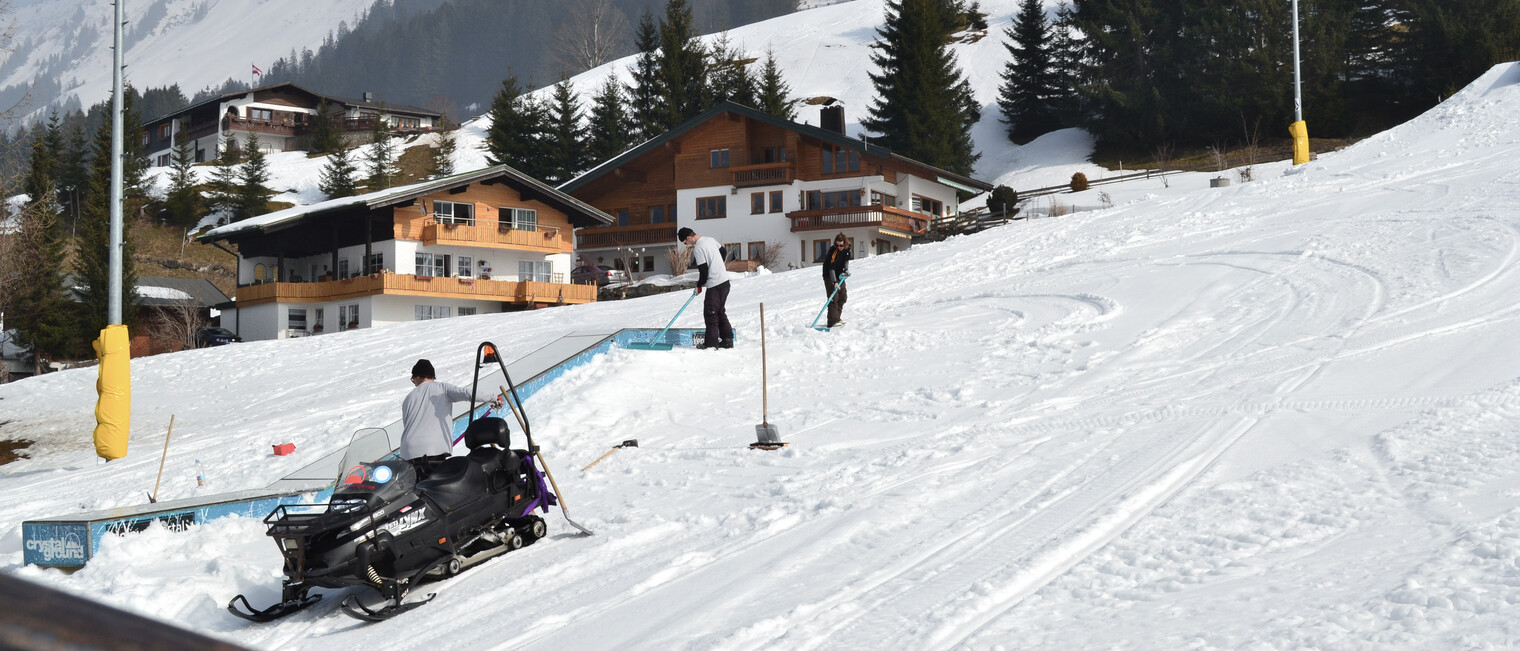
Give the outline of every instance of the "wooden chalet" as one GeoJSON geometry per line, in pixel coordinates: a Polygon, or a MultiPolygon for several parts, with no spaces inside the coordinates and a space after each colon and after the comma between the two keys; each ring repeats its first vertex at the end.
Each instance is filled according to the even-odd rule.
{"type": "Polygon", "coordinates": [[[614,217],[614,223],[577,230],[577,250],[582,260],[640,272],[670,273],[667,254],[675,245],[675,230],[686,225],[725,244],[731,269],[750,268],[762,263],[776,269],[814,265],[839,231],[851,239],[857,259],[908,248],[913,236],[930,230],[935,219],[957,213],[959,193],[973,194],[991,190],[991,185],[892,153],[888,148],[845,136],[842,106],[824,107],[820,127],[784,120],[743,105],[726,102],[562,185],[560,189],[614,217]]]}
{"type": "Polygon", "coordinates": [[[324,101],[336,128],[352,146],[368,142],[369,134],[377,121],[383,121],[390,130],[403,133],[427,131],[436,127],[441,119],[441,113],[417,107],[377,102],[367,92],[362,100],[324,95],[287,82],[225,94],[196,103],[173,113],[145,122],[143,130],[138,136],[152,166],[166,166],[171,164],[176,134],[186,133],[198,163],[214,160],[223,146],[233,138],[245,144],[251,134],[257,134],[265,153],[309,149],[311,142],[313,121],[324,101]]]}
{"type": "Polygon", "coordinates": [[[238,282],[233,309],[223,311],[220,324],[249,340],[293,337],[400,322],[595,301],[596,286],[571,284],[573,230],[611,223],[611,217],[504,164],[427,182],[287,209],[219,227],[199,236],[200,241],[219,245],[238,256],[238,282]]]}

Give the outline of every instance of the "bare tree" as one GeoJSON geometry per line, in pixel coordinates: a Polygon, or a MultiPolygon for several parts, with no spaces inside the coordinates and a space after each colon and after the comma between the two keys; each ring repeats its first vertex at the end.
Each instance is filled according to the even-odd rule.
{"type": "Polygon", "coordinates": [[[629,35],[634,32],[625,14],[608,0],[576,0],[569,9],[567,20],[555,31],[553,51],[561,65],[571,73],[575,73],[599,66],[633,50],[629,35]]]}
{"type": "Polygon", "coordinates": [[[1171,167],[1175,157],[1175,147],[1173,143],[1169,142],[1164,142],[1156,146],[1154,153],[1154,162],[1162,178],[1164,187],[1169,187],[1169,181],[1167,177],[1168,168],[1171,167]]]}
{"type": "Polygon", "coordinates": [[[764,244],[758,262],[768,269],[773,270],[779,269],[783,262],[783,252],[786,245],[779,240],[764,242],[764,244]]]}
{"type": "Polygon", "coordinates": [[[192,301],[181,299],[158,309],[150,323],[151,335],[154,340],[165,344],[178,343],[185,349],[196,347],[195,334],[207,322],[201,313],[201,308],[192,301]]]}
{"type": "Polygon", "coordinates": [[[691,251],[690,247],[678,244],[666,250],[666,257],[672,269],[672,276],[679,276],[685,273],[688,269],[690,262],[691,251]]]}

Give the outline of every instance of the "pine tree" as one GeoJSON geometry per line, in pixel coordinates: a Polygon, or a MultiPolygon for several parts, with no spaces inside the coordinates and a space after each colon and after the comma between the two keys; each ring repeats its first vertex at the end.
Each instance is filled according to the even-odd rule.
{"type": "MultiPolygon", "coordinates": [[[[78,293],[83,317],[75,322],[73,335],[82,341],[94,341],[109,322],[110,294],[110,238],[111,122],[106,119],[96,132],[88,180],[89,190],[85,196],[78,226],[76,266],[75,271],[80,289],[78,293]]],[[[119,253],[121,266],[121,322],[131,330],[136,328],[138,313],[137,280],[134,258],[135,245],[131,230],[124,225],[122,231],[122,246],[119,253]]],[[[128,212],[123,208],[123,221],[128,212]]]]}
{"type": "Polygon", "coordinates": [[[89,161],[90,149],[84,125],[83,116],[76,114],[77,118],[69,132],[65,152],[56,159],[59,170],[56,181],[59,188],[63,219],[59,226],[62,231],[65,224],[71,238],[76,231],[78,218],[82,211],[83,200],[88,194],[89,161]]]}
{"type": "Polygon", "coordinates": [[[329,199],[352,196],[357,193],[356,169],[353,163],[348,149],[340,147],[329,155],[328,159],[321,172],[319,188],[329,199]]]}
{"type": "Polygon", "coordinates": [[[507,164],[535,178],[543,178],[547,168],[541,155],[545,151],[542,143],[547,113],[538,102],[524,95],[515,75],[509,75],[502,83],[490,110],[491,125],[487,133],[487,162],[492,165],[507,164]]]}
{"type": "Polygon", "coordinates": [[[713,103],[728,101],[754,108],[758,103],[757,97],[759,93],[754,75],[750,73],[742,52],[731,45],[725,33],[713,44],[707,77],[709,84],[708,95],[713,103]]]}
{"type": "Polygon", "coordinates": [[[322,99],[319,103],[316,115],[313,118],[311,129],[312,139],[311,152],[321,154],[330,154],[345,148],[343,136],[337,127],[326,100],[322,99]]]}
{"type": "Polygon", "coordinates": [[[163,219],[169,224],[186,227],[193,226],[201,215],[201,199],[196,176],[193,168],[195,161],[190,142],[185,133],[181,132],[175,135],[175,145],[172,155],[169,182],[163,207],[163,219]]]}
{"type": "Polygon", "coordinates": [[[71,334],[69,326],[71,310],[63,288],[62,275],[65,240],[58,223],[59,213],[52,175],[57,166],[55,152],[49,151],[47,132],[40,132],[33,143],[31,164],[23,189],[32,198],[17,216],[19,226],[13,235],[20,246],[11,254],[16,255],[15,280],[16,294],[5,325],[15,330],[18,341],[32,350],[36,373],[41,373],[42,360],[66,353],[71,334]]]}
{"type": "Polygon", "coordinates": [[[799,100],[790,97],[791,89],[784,79],[772,51],[768,50],[760,80],[756,107],[768,114],[788,120],[795,120],[796,116],[795,106],[799,100]]]}
{"type": "Polygon", "coordinates": [[[598,165],[624,152],[636,142],[636,132],[623,100],[621,85],[614,75],[609,75],[598,93],[594,98],[588,126],[587,166],[598,165]]]}
{"type": "Polygon", "coordinates": [[[229,223],[236,220],[239,179],[239,161],[241,157],[241,148],[234,137],[227,140],[218,156],[207,193],[208,207],[223,214],[219,221],[229,223]]]}
{"type": "Polygon", "coordinates": [[[645,140],[661,135],[666,131],[662,107],[664,93],[658,60],[659,31],[651,14],[646,11],[642,17],[636,32],[635,44],[640,52],[632,69],[633,84],[628,87],[628,110],[639,137],[645,140]]]}
{"type": "Polygon", "coordinates": [[[457,149],[456,132],[452,129],[445,129],[438,132],[438,146],[430,148],[430,154],[434,179],[454,175],[454,159],[457,149]]]}
{"type": "Polygon", "coordinates": [[[234,220],[242,220],[262,214],[266,211],[267,202],[275,193],[267,186],[270,176],[269,164],[266,156],[263,152],[256,134],[250,134],[247,143],[247,154],[245,162],[241,166],[237,176],[237,188],[234,220]]]}
{"type": "Polygon", "coordinates": [[[660,126],[661,133],[681,124],[712,106],[706,77],[708,69],[708,52],[697,37],[692,10],[687,0],[667,0],[665,15],[660,25],[657,61],[664,97],[664,116],[660,126]]]}
{"type": "Polygon", "coordinates": [[[68,193],[63,189],[63,178],[68,167],[63,158],[68,155],[67,149],[68,145],[66,137],[63,131],[61,119],[55,108],[50,113],[44,136],[44,146],[52,160],[51,168],[49,172],[55,186],[55,199],[60,207],[60,215],[68,193]]]}
{"type": "Polygon", "coordinates": [[[968,174],[978,157],[970,136],[970,128],[980,118],[971,97],[969,84],[961,74],[946,43],[946,28],[937,0],[887,0],[887,21],[877,32],[882,39],[873,44],[872,60],[879,70],[870,74],[878,96],[868,109],[869,117],[862,121],[862,126],[881,135],[879,141],[897,152],[928,164],[962,174],[968,174]]]}
{"type": "Polygon", "coordinates": [[[1022,0],[1011,27],[1004,32],[1008,39],[1004,44],[1010,58],[1004,69],[998,102],[1003,114],[1003,122],[1008,125],[1008,138],[1018,144],[1024,144],[1036,137],[1059,127],[1059,120],[1052,100],[1058,95],[1050,28],[1045,19],[1043,4],[1040,0],[1022,0]]]}
{"type": "Polygon", "coordinates": [[[544,180],[556,185],[566,182],[586,167],[586,140],[582,124],[582,111],[579,100],[567,78],[562,80],[554,86],[552,103],[548,115],[547,134],[547,152],[549,156],[544,180]]]}
{"type": "Polygon", "coordinates": [[[370,132],[370,142],[365,152],[365,168],[367,179],[367,191],[372,192],[391,187],[397,173],[396,166],[396,156],[388,126],[385,120],[377,117],[370,132]]]}

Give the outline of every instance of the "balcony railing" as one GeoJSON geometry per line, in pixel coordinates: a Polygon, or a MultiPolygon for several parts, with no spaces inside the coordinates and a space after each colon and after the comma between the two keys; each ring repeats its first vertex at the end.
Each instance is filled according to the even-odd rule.
{"type": "Polygon", "coordinates": [[[769,163],[741,166],[730,168],[731,173],[732,185],[739,187],[786,184],[792,182],[794,178],[795,163],[788,162],[769,163]]]}
{"type": "Polygon", "coordinates": [[[563,274],[554,274],[552,282],[489,280],[453,277],[434,277],[383,273],[338,280],[303,283],[281,282],[259,284],[237,287],[236,294],[238,304],[244,306],[272,301],[283,302],[312,302],[349,299],[380,294],[390,294],[492,300],[514,303],[588,303],[596,300],[596,286],[565,284],[563,274]]]}
{"type": "Polygon", "coordinates": [[[791,232],[822,230],[833,230],[852,227],[875,226],[894,230],[909,234],[922,234],[927,232],[932,216],[916,213],[899,208],[876,205],[792,212],[786,215],[792,220],[791,232]]]}
{"type": "Polygon", "coordinates": [[[185,132],[188,139],[196,139],[217,133],[219,125],[215,122],[210,122],[193,126],[185,132]]]}
{"type": "Polygon", "coordinates": [[[661,223],[618,227],[616,226],[584,229],[576,233],[577,248],[582,249],[607,248],[626,246],[672,244],[675,240],[675,224],[661,223]]]}
{"type": "Polygon", "coordinates": [[[229,131],[248,131],[289,136],[293,136],[310,131],[310,124],[296,122],[292,120],[266,120],[227,116],[223,120],[223,129],[229,131]]]}
{"type": "Polygon", "coordinates": [[[422,242],[427,245],[441,243],[494,246],[505,247],[552,253],[569,253],[573,251],[572,239],[564,235],[558,227],[546,226],[535,226],[528,228],[514,228],[512,223],[492,220],[475,220],[468,222],[440,222],[430,219],[424,223],[421,235],[422,242]]]}

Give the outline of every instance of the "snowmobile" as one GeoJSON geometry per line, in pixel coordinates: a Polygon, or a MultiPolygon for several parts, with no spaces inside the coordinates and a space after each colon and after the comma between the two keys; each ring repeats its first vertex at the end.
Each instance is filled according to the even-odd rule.
{"type": "MultiPolygon", "coordinates": [[[[357,586],[375,589],[389,604],[377,609],[364,606],[352,593],[341,602],[343,612],[364,621],[382,621],[428,603],[434,596],[408,603],[403,601],[412,588],[429,576],[452,577],[471,565],[536,542],[547,534],[547,523],[533,512],[560,503],[557,484],[551,492],[542,458],[532,438],[515,386],[490,342],[483,342],[477,350],[472,395],[479,386],[481,367],[498,366],[510,389],[501,396],[516,417],[527,441],[527,449],[511,449],[508,424],[502,417],[476,417],[476,403],[472,397],[469,421],[463,436],[469,455],[449,457],[422,480],[410,462],[392,458],[347,467],[336,485],[328,505],[280,505],[266,517],[267,531],[285,558],[281,601],[265,609],[254,609],[243,594],[235,597],[226,606],[233,615],[256,622],[267,622],[290,615],[319,601],[323,595],[308,592],[315,587],[335,589],[357,586]]],[[[567,510],[565,520],[586,534],[592,533],[569,519],[567,510]]]]}

